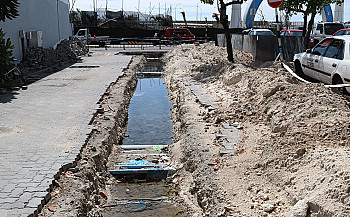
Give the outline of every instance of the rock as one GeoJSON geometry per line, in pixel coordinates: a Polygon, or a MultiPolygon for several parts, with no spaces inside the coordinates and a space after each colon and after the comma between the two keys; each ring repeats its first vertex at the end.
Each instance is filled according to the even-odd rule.
{"type": "Polygon", "coordinates": [[[302,149],[298,149],[296,153],[298,156],[301,156],[305,154],[306,153],[306,149],[304,148],[300,148],[302,149]]]}
{"type": "Polygon", "coordinates": [[[289,127],[285,125],[283,126],[284,125],[278,126],[278,125],[274,127],[272,131],[274,133],[283,133],[287,132],[288,128],[289,127]]]}
{"type": "Polygon", "coordinates": [[[48,208],[48,210],[52,212],[56,212],[57,208],[57,205],[49,205],[48,208]]]}
{"type": "Polygon", "coordinates": [[[292,211],[290,217],[306,217],[308,209],[308,205],[304,200],[300,200],[293,206],[292,211]]]}
{"type": "Polygon", "coordinates": [[[273,211],[275,207],[273,205],[269,204],[263,204],[262,207],[263,211],[266,212],[272,212],[273,211]]]}

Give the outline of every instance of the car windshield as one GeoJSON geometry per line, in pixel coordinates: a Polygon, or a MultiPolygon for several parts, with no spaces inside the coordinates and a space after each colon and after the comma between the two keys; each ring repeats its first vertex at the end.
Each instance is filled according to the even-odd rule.
{"type": "Polygon", "coordinates": [[[324,25],[325,33],[325,34],[330,35],[332,35],[337,31],[344,28],[344,26],[342,24],[338,23],[327,23],[324,25]]]}
{"type": "Polygon", "coordinates": [[[315,55],[323,55],[325,52],[328,46],[331,42],[331,40],[333,39],[329,38],[321,42],[314,48],[312,53],[315,55]]]}
{"type": "Polygon", "coordinates": [[[174,30],[170,30],[170,34],[173,35],[190,35],[190,32],[188,30],[184,29],[172,29],[174,30]]]}
{"type": "Polygon", "coordinates": [[[342,30],[340,31],[333,35],[335,36],[348,35],[350,35],[350,30],[342,30]]]}
{"type": "Polygon", "coordinates": [[[291,36],[302,36],[302,31],[290,31],[291,36]]]}
{"type": "Polygon", "coordinates": [[[329,46],[324,56],[329,58],[340,59],[338,60],[343,60],[344,56],[344,42],[341,40],[334,40],[329,46]]]}

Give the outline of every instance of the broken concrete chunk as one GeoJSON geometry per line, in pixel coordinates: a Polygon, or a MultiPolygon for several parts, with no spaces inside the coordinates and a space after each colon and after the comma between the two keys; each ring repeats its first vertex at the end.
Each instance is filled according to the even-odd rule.
{"type": "Polygon", "coordinates": [[[308,205],[304,200],[300,200],[293,206],[292,210],[291,215],[290,217],[306,217],[308,209],[308,205]]]}
{"type": "Polygon", "coordinates": [[[266,212],[272,212],[273,211],[275,207],[273,205],[269,204],[263,204],[262,207],[263,211],[266,212]]]}

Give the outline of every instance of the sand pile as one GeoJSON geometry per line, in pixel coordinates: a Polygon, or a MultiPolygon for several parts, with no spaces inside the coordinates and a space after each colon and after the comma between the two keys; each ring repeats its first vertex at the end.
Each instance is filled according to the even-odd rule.
{"type": "Polygon", "coordinates": [[[226,185],[218,186],[227,193],[227,201],[233,200],[240,201],[235,209],[240,211],[238,216],[268,214],[273,216],[288,215],[292,212],[293,205],[298,201],[304,199],[309,208],[310,213],[316,215],[348,216],[350,212],[350,193],[348,187],[350,183],[349,154],[350,141],[349,137],[350,123],[350,104],[348,98],[338,94],[321,84],[311,84],[301,83],[287,72],[272,63],[254,63],[250,54],[234,50],[234,64],[226,61],[226,50],[209,44],[205,44],[200,46],[188,45],[179,46],[164,56],[167,63],[166,71],[169,75],[168,84],[175,87],[179,82],[186,82],[186,77],[191,77],[200,82],[203,90],[210,94],[222,108],[206,114],[208,123],[218,123],[222,121],[243,123],[245,136],[242,141],[241,148],[246,152],[233,159],[225,158],[229,163],[237,166],[237,173],[233,175],[232,170],[224,169],[219,173],[226,185]],[[256,203],[255,196],[247,199],[245,195],[258,194],[259,190],[252,193],[250,185],[258,185],[264,190],[264,185],[268,185],[273,190],[268,190],[271,199],[273,194],[278,194],[284,198],[283,209],[276,209],[283,203],[275,202],[271,204],[269,211],[263,210],[269,205],[263,200],[252,206],[251,202],[256,203]],[[225,183],[229,181],[241,183],[241,186],[225,183]],[[237,192],[247,192],[247,194],[237,194],[237,192]]]}

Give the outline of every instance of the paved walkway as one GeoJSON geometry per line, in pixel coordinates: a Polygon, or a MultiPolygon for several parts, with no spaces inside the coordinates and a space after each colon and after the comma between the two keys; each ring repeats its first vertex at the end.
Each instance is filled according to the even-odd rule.
{"type": "Polygon", "coordinates": [[[47,195],[47,190],[54,179],[54,177],[62,166],[73,162],[83,145],[88,134],[91,130],[88,124],[98,105],[96,104],[111,82],[115,81],[122,73],[122,69],[126,67],[131,60],[130,56],[118,56],[111,50],[95,52],[91,57],[85,57],[83,62],[75,64],[74,66],[98,65],[98,68],[68,68],[48,76],[28,86],[28,90],[20,90],[17,95],[6,96],[0,94],[0,216],[27,216],[34,213],[47,195]]]}

